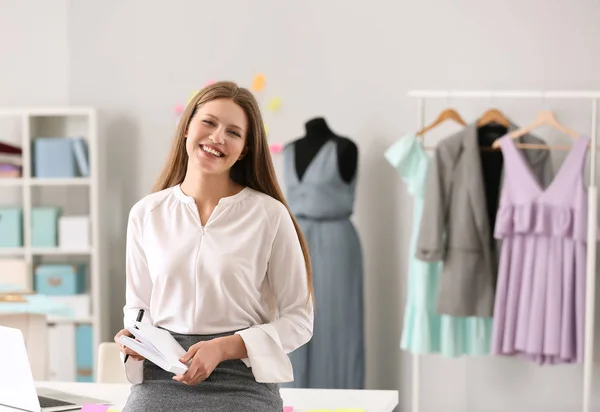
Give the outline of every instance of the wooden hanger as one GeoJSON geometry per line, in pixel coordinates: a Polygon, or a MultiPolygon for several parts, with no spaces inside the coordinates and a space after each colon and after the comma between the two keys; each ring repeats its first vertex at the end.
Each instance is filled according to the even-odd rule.
{"type": "Polygon", "coordinates": [[[417,136],[421,136],[438,126],[440,124],[447,120],[452,120],[457,123],[463,126],[466,126],[466,123],[454,108],[447,108],[440,113],[433,123],[425,127],[416,133],[417,136]]]}
{"type": "Polygon", "coordinates": [[[482,127],[491,123],[496,123],[504,127],[509,128],[510,122],[506,116],[502,112],[495,108],[491,108],[485,112],[477,122],[477,127],[482,127]]]}
{"type": "MultiPolygon", "coordinates": [[[[509,134],[510,139],[515,139],[520,137],[545,124],[549,125],[575,139],[579,138],[579,133],[576,132],[559,123],[552,111],[544,110],[539,112],[535,120],[529,125],[514,131],[509,134]]],[[[570,146],[551,146],[543,144],[521,144],[516,145],[520,148],[535,149],[558,150],[566,150],[570,149],[570,146]]],[[[492,149],[498,149],[500,146],[500,140],[495,140],[492,145],[492,149]]]]}

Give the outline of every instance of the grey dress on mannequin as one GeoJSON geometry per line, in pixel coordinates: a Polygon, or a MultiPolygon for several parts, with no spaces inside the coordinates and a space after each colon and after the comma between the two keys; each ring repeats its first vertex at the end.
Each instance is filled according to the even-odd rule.
{"type": "Polygon", "coordinates": [[[315,316],[313,336],[310,342],[290,354],[294,372],[294,382],[282,385],[284,387],[313,388],[363,389],[365,370],[363,304],[363,268],[361,244],[354,226],[350,220],[353,208],[357,173],[348,183],[339,176],[336,138],[325,141],[300,179],[295,164],[295,145],[293,141],[284,148],[284,180],[287,200],[292,212],[296,218],[307,241],[311,256],[315,297],[315,316]]]}

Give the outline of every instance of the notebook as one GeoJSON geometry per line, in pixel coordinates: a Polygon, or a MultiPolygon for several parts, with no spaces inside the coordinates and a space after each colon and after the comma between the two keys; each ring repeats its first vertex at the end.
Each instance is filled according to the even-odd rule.
{"type": "Polygon", "coordinates": [[[187,352],[174,338],[167,330],[161,329],[153,326],[147,323],[135,322],[134,326],[126,328],[134,335],[135,339],[123,335],[119,337],[119,342],[136,352],[140,355],[152,362],[164,370],[176,374],[184,374],[188,369],[187,365],[178,360],[187,352]]]}

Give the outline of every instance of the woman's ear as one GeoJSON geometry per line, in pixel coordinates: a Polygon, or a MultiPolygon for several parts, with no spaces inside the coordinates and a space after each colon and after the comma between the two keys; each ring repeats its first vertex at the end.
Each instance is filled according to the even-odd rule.
{"type": "Polygon", "coordinates": [[[247,146],[244,146],[244,147],[238,159],[238,161],[242,160],[247,154],[248,150],[247,146]]]}

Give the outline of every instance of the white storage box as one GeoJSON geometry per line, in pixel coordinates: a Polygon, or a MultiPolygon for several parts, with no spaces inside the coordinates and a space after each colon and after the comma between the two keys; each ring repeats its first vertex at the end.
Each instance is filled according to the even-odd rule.
{"type": "Polygon", "coordinates": [[[31,275],[28,269],[29,266],[25,260],[21,259],[0,259],[0,292],[31,291],[33,288],[31,275]]]}
{"type": "Polygon", "coordinates": [[[59,241],[59,248],[64,249],[71,249],[75,250],[86,249],[90,248],[90,221],[89,216],[61,216],[58,223],[59,229],[58,239],[59,241]]]}
{"type": "MultiPolygon", "coordinates": [[[[82,320],[87,321],[90,316],[90,296],[87,294],[78,294],[76,295],[58,295],[48,296],[48,299],[68,306],[73,309],[75,319],[79,321],[82,320]]],[[[54,315],[48,315],[48,322],[59,322],[68,318],[66,318],[54,315]]]]}
{"type": "Polygon", "coordinates": [[[48,380],[53,381],[74,382],[76,374],[75,349],[75,323],[63,323],[61,324],[48,325],[48,349],[49,353],[48,376],[48,380]]]}

